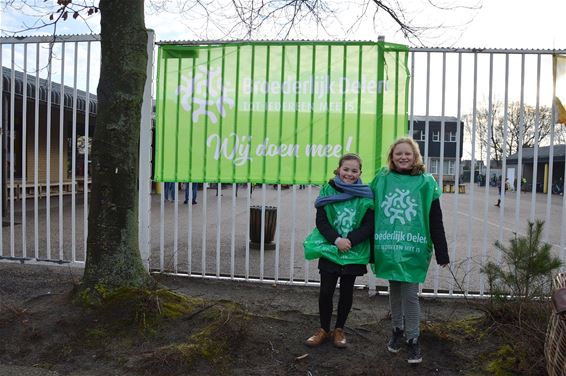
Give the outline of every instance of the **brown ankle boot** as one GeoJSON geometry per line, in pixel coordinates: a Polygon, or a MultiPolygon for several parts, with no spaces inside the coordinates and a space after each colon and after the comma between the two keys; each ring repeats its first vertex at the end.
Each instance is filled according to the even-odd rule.
{"type": "Polygon", "coordinates": [[[326,341],[330,337],[329,332],[328,332],[321,328],[319,328],[315,334],[310,337],[305,341],[305,345],[309,346],[310,347],[316,347],[320,345],[326,341]]]}
{"type": "Polygon", "coordinates": [[[345,336],[344,330],[341,328],[336,328],[333,332],[333,345],[338,348],[344,348],[347,346],[347,342],[345,336]]]}

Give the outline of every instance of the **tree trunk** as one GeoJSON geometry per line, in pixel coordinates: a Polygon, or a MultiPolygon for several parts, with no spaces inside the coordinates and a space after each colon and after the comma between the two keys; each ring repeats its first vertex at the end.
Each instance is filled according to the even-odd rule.
{"type": "Polygon", "coordinates": [[[144,21],[144,0],[101,0],[99,5],[101,14],[101,71],[97,93],[98,99],[98,110],[92,150],[92,192],[90,198],[88,224],[88,250],[82,288],[96,291],[100,288],[110,290],[124,286],[145,286],[152,279],[144,268],[139,251],[138,238],[138,152],[141,113],[147,61],[147,32],[144,21]]]}

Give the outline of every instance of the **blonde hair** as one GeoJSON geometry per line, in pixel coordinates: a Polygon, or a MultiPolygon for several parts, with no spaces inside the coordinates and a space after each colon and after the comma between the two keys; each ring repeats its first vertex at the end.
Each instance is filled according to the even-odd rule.
{"type": "Polygon", "coordinates": [[[405,137],[396,140],[391,146],[387,158],[388,166],[390,170],[395,170],[396,168],[393,162],[393,153],[396,146],[400,144],[405,143],[409,145],[412,149],[414,157],[414,162],[410,174],[413,175],[418,175],[423,174],[426,170],[420,151],[419,145],[411,138],[405,137]]]}
{"type": "Polygon", "coordinates": [[[339,174],[339,170],[345,160],[354,160],[358,162],[360,167],[360,173],[362,169],[362,161],[360,157],[357,154],[353,153],[348,153],[343,155],[342,155],[340,159],[339,158],[338,168],[334,170],[334,174],[337,175],[339,174]]]}

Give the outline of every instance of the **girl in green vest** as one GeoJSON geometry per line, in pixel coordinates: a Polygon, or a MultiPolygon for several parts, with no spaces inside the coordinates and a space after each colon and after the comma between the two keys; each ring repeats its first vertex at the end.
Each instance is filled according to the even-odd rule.
{"type": "Polygon", "coordinates": [[[320,285],[319,302],[320,329],[305,341],[306,346],[315,347],[332,338],[334,346],[340,348],[346,347],[346,340],[344,332],[344,326],[352,305],[354,283],[357,276],[364,275],[367,271],[366,265],[369,260],[371,252],[370,239],[373,234],[373,194],[368,185],[362,184],[360,177],[362,165],[361,160],[356,154],[345,154],[340,158],[338,168],[334,171],[335,177],[322,187],[315,203],[316,211],[316,227],[304,242],[306,259],[319,258],[320,285]],[[333,296],[339,278],[340,280],[340,294],[336,321],[334,330],[330,332],[330,324],[333,308],[333,296]]]}
{"type": "Polygon", "coordinates": [[[418,298],[419,284],[424,282],[434,248],[437,263],[444,268],[449,262],[448,251],[439,199],[441,193],[433,176],[425,171],[418,144],[410,138],[401,138],[391,146],[388,156],[388,167],[381,169],[370,185],[374,193],[375,205],[374,263],[372,269],[377,277],[389,280],[390,288],[390,307],[392,319],[392,336],[388,342],[388,351],[395,353],[400,352],[404,339],[407,345],[409,363],[420,363],[422,359],[419,338],[420,307],[418,298]]]}

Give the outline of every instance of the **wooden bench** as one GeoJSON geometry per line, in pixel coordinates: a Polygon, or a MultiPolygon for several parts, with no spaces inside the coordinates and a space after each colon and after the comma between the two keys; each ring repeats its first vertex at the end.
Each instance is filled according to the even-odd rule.
{"type": "MultiPolygon", "coordinates": [[[[73,191],[73,181],[66,180],[62,182],[56,181],[50,181],[48,185],[46,181],[38,182],[37,187],[38,197],[46,197],[49,185],[49,196],[56,196],[60,194],[60,188],[63,195],[70,195],[73,191]]],[[[24,196],[24,186],[21,180],[14,181],[14,199],[19,200],[24,196]]],[[[25,197],[29,198],[35,196],[35,184],[33,180],[29,181],[26,181],[25,188],[25,197]]],[[[78,177],[75,182],[75,193],[82,193],[84,190],[84,179],[78,177]]],[[[8,181],[7,188],[7,194],[9,200],[12,189],[10,184],[8,181]]],[[[88,181],[88,190],[90,193],[91,182],[91,178],[88,181]]]]}

